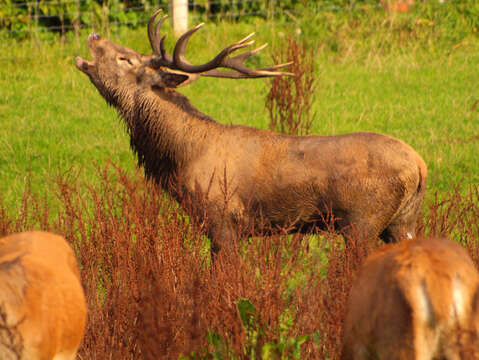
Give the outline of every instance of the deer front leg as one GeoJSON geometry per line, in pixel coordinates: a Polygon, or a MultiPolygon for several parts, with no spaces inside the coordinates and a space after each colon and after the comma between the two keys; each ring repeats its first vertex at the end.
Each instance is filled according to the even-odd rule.
{"type": "Polygon", "coordinates": [[[211,225],[208,232],[208,236],[211,242],[210,246],[210,250],[212,258],[220,251],[224,244],[232,244],[238,239],[238,235],[237,231],[234,231],[234,227],[226,221],[221,221],[220,223],[216,223],[211,225]]]}

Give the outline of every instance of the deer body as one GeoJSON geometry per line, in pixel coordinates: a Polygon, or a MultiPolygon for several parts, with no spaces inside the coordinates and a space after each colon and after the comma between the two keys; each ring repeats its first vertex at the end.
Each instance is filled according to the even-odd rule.
{"type": "Polygon", "coordinates": [[[344,344],[342,356],[343,360],[377,359],[422,360],[443,359],[448,360],[464,358],[463,351],[477,351],[479,343],[479,275],[467,252],[459,244],[443,239],[422,239],[386,246],[370,256],[366,261],[351,289],[344,329],[344,344]]]}
{"type": "Polygon", "coordinates": [[[243,126],[229,126],[220,124],[200,112],[181,94],[173,88],[197,79],[200,75],[222,77],[263,77],[289,74],[273,71],[285,64],[262,70],[251,70],[237,63],[256,51],[229,58],[221,58],[237,48],[246,46],[245,39],[230,46],[208,64],[195,66],[181,59],[188,38],[197,28],[187,33],[178,41],[173,58],[165,53],[161,41],[159,47],[155,41],[160,28],[153,29],[154,15],[149,25],[149,37],[156,55],[142,55],[104,39],[95,34],[89,36],[89,45],[94,61],[76,60],[77,67],[88,75],[103,97],[118,110],[128,126],[132,147],[147,175],[153,178],[176,198],[186,195],[193,198],[196,193],[206,194],[207,201],[208,233],[215,246],[226,240],[236,237],[235,225],[239,222],[260,230],[266,227],[281,227],[302,231],[321,224],[321,212],[333,211],[341,228],[353,224],[367,237],[381,236],[386,240],[396,241],[407,236],[413,236],[424,195],[427,170],[425,163],[415,151],[403,142],[385,135],[369,133],[360,133],[337,136],[289,136],[243,126]],[[238,72],[222,72],[215,69],[219,62],[221,66],[233,68],[238,72]]]}
{"type": "MultiPolygon", "coordinates": [[[[27,232],[0,238],[0,305],[6,316],[5,325],[21,336],[20,359],[31,360],[61,360],[74,359],[84,333],[86,318],[86,304],[75,257],[71,248],[62,237],[47,232],[27,232]]],[[[10,343],[5,331],[0,328],[0,359],[18,359],[18,355],[6,347],[10,343]]]]}

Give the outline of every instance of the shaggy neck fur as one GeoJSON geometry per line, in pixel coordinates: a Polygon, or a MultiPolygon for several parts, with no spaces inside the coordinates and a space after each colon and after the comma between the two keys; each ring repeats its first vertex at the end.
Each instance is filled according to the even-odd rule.
{"type": "Polygon", "coordinates": [[[177,184],[177,178],[181,173],[184,164],[193,159],[200,154],[207,139],[220,125],[207,116],[198,111],[185,96],[172,89],[157,88],[145,90],[141,88],[131,89],[126,90],[116,90],[106,94],[101,91],[103,96],[116,108],[127,124],[130,140],[130,145],[137,156],[139,165],[144,167],[146,176],[154,179],[164,188],[175,194],[181,189],[174,189],[174,184],[177,184]]]}

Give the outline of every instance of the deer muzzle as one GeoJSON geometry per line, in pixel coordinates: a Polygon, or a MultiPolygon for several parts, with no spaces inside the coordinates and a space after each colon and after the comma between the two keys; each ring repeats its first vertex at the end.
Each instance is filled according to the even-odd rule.
{"type": "Polygon", "coordinates": [[[80,57],[76,57],[75,62],[76,67],[80,70],[86,73],[88,73],[88,69],[89,70],[94,67],[94,63],[90,61],[84,60],[84,59],[80,57]]]}

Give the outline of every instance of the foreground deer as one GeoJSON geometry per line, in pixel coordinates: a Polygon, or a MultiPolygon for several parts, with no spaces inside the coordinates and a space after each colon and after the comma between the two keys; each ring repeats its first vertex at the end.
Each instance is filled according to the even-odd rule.
{"type": "Polygon", "coordinates": [[[45,232],[25,232],[0,238],[0,307],[6,316],[4,325],[12,332],[19,334],[21,338],[20,344],[16,344],[16,353],[11,348],[12,344],[5,328],[0,327],[0,359],[17,359],[21,353],[20,359],[39,360],[61,360],[74,359],[83,335],[86,321],[86,306],[83,290],[80,283],[78,267],[73,251],[64,239],[60,236],[45,232]]]}
{"type": "Polygon", "coordinates": [[[378,359],[391,360],[401,360],[464,359],[465,354],[479,350],[479,274],[465,249],[456,243],[445,239],[421,239],[385,246],[368,258],[351,290],[344,328],[344,343],[342,360],[378,359]]]}
{"type": "Polygon", "coordinates": [[[415,236],[416,222],[422,206],[426,183],[427,169],[423,160],[413,149],[401,141],[386,135],[371,133],[358,133],[336,136],[289,136],[244,126],[229,126],[218,123],[195,108],[187,98],[173,89],[198,79],[202,76],[230,78],[252,78],[291,75],[277,70],[288,63],[254,71],[243,64],[244,60],[265,46],[230,58],[231,52],[252,44],[251,35],[227,47],[212,60],[202,65],[191,65],[184,56],[187,41],[200,25],[182,35],[177,42],[172,55],[166,53],[160,31],[165,16],[155,26],[156,12],[148,23],[148,32],[153,54],[144,55],[111,42],[94,33],[89,36],[88,42],[93,61],[76,58],[76,66],[87,75],[107,102],[115,107],[126,122],[133,149],[147,176],[153,178],[176,199],[193,198],[196,193],[207,194],[206,216],[208,220],[208,231],[214,250],[224,241],[236,238],[235,225],[239,222],[260,231],[267,227],[288,228],[292,231],[305,231],[321,225],[324,213],[331,210],[337,219],[338,227],[346,229],[353,223],[365,237],[381,237],[387,242],[415,236]],[[216,68],[226,68],[234,71],[221,71],[216,68]]]}

